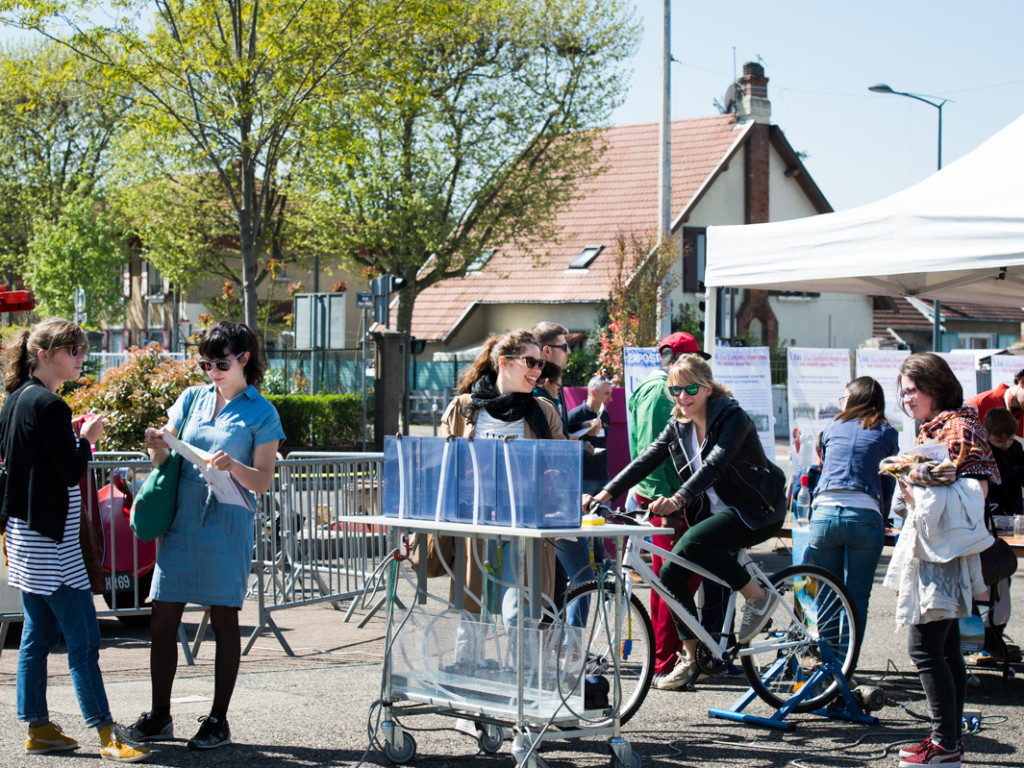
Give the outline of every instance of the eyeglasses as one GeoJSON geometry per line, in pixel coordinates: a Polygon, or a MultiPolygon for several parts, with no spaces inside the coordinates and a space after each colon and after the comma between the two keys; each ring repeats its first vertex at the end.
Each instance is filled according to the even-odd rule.
{"type": "Polygon", "coordinates": [[[503,357],[508,360],[518,359],[523,360],[527,367],[528,368],[541,370],[544,366],[546,362],[542,359],[538,359],[531,356],[511,355],[504,355],[503,357]]]}
{"type": "Polygon", "coordinates": [[[698,384],[688,384],[681,386],[668,386],[669,393],[674,397],[680,396],[685,391],[686,395],[695,396],[698,392],[701,386],[698,384]]]}
{"type": "Polygon", "coordinates": [[[568,343],[561,343],[563,344],[551,345],[544,345],[548,348],[556,349],[560,349],[565,352],[568,352],[570,348],[568,343]]]}
{"type": "Polygon", "coordinates": [[[848,394],[844,394],[844,395],[839,397],[837,401],[841,404],[844,403],[849,399],[850,395],[848,394]]]}
{"type": "Polygon", "coordinates": [[[901,389],[898,394],[901,399],[906,399],[915,396],[919,393],[919,389],[915,388],[907,388],[905,389],[901,389]]]}
{"type": "Polygon", "coordinates": [[[67,348],[69,354],[72,358],[76,358],[80,356],[84,356],[87,351],[85,347],[80,347],[76,345],[69,348],[67,348]]]}
{"type": "Polygon", "coordinates": [[[226,359],[213,361],[202,358],[198,359],[198,365],[205,373],[214,368],[221,372],[225,372],[229,370],[232,363],[245,353],[243,352],[226,359]]]}

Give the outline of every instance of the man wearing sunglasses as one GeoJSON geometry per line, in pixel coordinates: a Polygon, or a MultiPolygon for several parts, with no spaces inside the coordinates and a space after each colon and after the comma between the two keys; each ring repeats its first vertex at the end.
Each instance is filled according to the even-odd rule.
{"type": "MultiPolygon", "coordinates": [[[[630,458],[634,459],[647,448],[664,429],[672,414],[673,403],[666,394],[669,367],[683,354],[692,353],[709,360],[710,355],[702,352],[693,336],[684,332],[675,332],[664,338],[658,346],[662,367],[645,378],[628,398],[627,405],[630,427],[630,458]]],[[[674,669],[682,647],[670,610],[656,593],[652,590],[650,612],[655,638],[655,687],[674,669]]],[[[679,486],[679,477],[669,458],[630,491],[639,506],[646,506],[652,500],[673,494],[679,486]]],[[[651,517],[651,525],[669,528],[665,535],[651,537],[655,545],[671,550],[682,533],[682,521],[678,515],[669,518],[651,517]]],[[[656,574],[660,569],[663,559],[652,555],[652,566],[656,574]]]]}
{"type": "MultiPolygon", "coordinates": [[[[541,354],[545,362],[549,362],[555,365],[564,372],[567,364],[569,353],[569,346],[566,339],[569,330],[559,324],[547,321],[542,321],[534,326],[531,331],[541,350],[541,354]]],[[[564,397],[560,390],[558,397],[558,409],[563,422],[563,430],[568,437],[570,435],[567,420],[567,409],[564,397]]]]}

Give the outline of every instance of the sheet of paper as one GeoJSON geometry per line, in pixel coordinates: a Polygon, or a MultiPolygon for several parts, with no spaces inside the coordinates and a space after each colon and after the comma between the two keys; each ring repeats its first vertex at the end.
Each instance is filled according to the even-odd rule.
{"type": "Polygon", "coordinates": [[[940,461],[948,461],[950,456],[946,444],[938,441],[937,443],[924,444],[913,447],[905,452],[908,455],[921,455],[930,460],[940,461]]]}
{"type": "Polygon", "coordinates": [[[579,437],[589,432],[595,425],[600,420],[600,416],[596,419],[593,419],[585,423],[585,426],[571,433],[574,436],[579,437]]]}
{"type": "Polygon", "coordinates": [[[201,474],[211,487],[216,498],[223,503],[239,506],[243,506],[250,510],[255,511],[249,495],[240,486],[237,481],[229,471],[216,469],[209,465],[210,454],[178,439],[173,435],[165,431],[163,437],[168,446],[175,451],[186,461],[196,466],[201,474]]]}

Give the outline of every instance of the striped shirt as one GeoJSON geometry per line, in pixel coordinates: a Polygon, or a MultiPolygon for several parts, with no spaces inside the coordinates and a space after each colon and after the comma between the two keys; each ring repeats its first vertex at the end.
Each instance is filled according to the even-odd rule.
{"type": "Polygon", "coordinates": [[[42,595],[50,595],[63,584],[75,589],[90,590],[90,585],[81,550],[79,537],[81,520],[81,496],[79,487],[76,483],[68,488],[69,501],[63,541],[59,543],[29,528],[25,521],[12,517],[8,520],[6,533],[9,567],[9,585],[22,591],[42,595]]]}

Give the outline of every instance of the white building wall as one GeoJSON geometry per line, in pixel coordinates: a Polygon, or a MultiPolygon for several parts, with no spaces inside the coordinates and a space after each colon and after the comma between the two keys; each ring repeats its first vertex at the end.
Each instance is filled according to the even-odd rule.
{"type": "Polygon", "coordinates": [[[769,219],[773,222],[793,219],[816,215],[816,210],[794,177],[785,176],[787,165],[774,149],[769,156],[769,219]]]}
{"type": "Polygon", "coordinates": [[[872,302],[869,296],[853,294],[834,294],[828,293],[816,298],[805,299],[776,296],[770,298],[769,302],[779,322],[779,338],[789,346],[856,349],[872,335],[872,302]]]}

